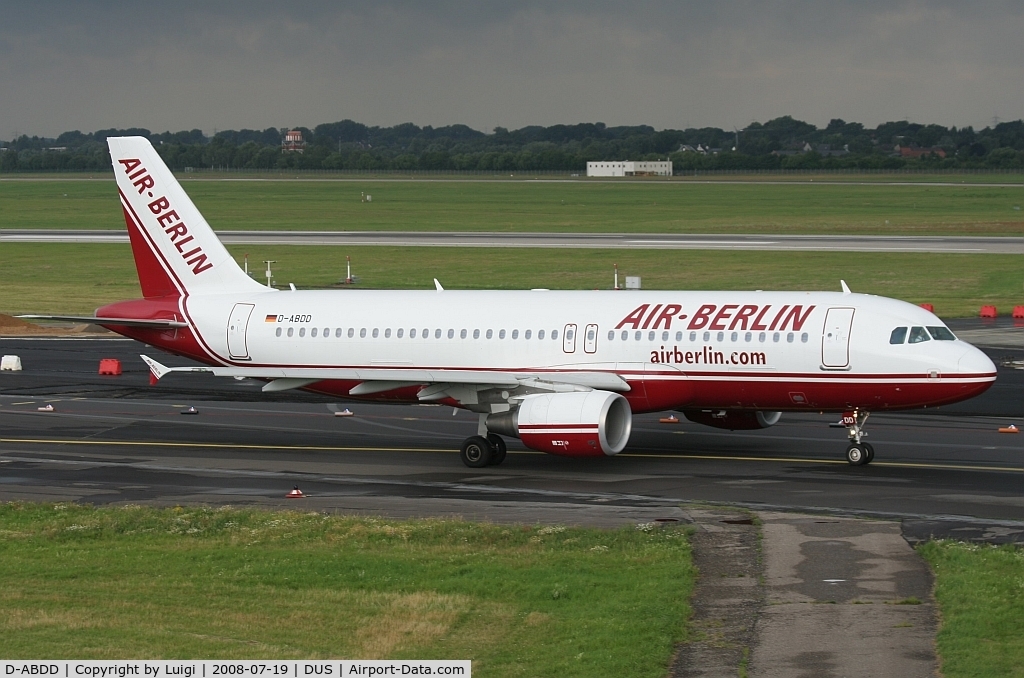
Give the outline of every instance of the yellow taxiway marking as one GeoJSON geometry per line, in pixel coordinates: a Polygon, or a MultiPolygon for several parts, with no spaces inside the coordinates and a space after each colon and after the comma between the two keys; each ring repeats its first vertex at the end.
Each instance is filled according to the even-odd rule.
{"type": "MultiPolygon", "coordinates": [[[[111,441],[93,440],[0,438],[0,443],[132,447],[185,448],[336,452],[406,452],[429,453],[455,453],[450,449],[398,447],[344,447],[322,446],[295,446],[217,443],[192,443],[161,441],[111,441]]],[[[728,456],[681,454],[625,453],[621,457],[660,459],[682,459],[815,464],[848,465],[845,460],[835,459],[746,456],[728,456]]],[[[1024,467],[1009,467],[954,464],[934,464],[911,462],[873,462],[872,466],[881,467],[908,468],[944,470],[961,470],[1024,473],[1024,467]]],[[[522,455],[541,455],[546,453],[531,451],[510,451],[509,454],[522,455]]]]}

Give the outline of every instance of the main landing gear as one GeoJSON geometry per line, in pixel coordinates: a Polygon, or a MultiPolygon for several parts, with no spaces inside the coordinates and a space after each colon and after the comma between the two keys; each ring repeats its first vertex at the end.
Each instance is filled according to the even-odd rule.
{"type": "Polygon", "coordinates": [[[492,433],[485,436],[472,436],[464,441],[460,450],[460,458],[466,466],[472,468],[482,468],[487,466],[498,465],[504,461],[507,453],[506,445],[503,439],[497,435],[492,433]]]}
{"type": "Polygon", "coordinates": [[[857,466],[870,464],[874,458],[874,447],[869,443],[863,442],[862,438],[868,436],[863,427],[871,413],[855,410],[843,414],[842,424],[847,428],[850,444],[846,450],[846,459],[850,465],[857,466]]]}

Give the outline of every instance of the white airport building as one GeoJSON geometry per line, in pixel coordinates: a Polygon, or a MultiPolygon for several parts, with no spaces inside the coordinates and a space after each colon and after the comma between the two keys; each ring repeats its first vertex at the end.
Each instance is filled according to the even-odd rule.
{"type": "Polygon", "coordinates": [[[652,176],[673,176],[672,161],[597,161],[587,163],[587,177],[594,177],[652,176]]]}

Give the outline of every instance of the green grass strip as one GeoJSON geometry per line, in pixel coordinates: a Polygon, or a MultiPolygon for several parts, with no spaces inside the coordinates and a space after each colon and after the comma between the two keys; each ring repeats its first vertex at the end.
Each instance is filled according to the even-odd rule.
{"type": "Polygon", "coordinates": [[[0,510],[0,657],[103,659],[126,658],[470,658],[477,676],[664,676],[675,644],[684,639],[694,574],[685,530],[677,528],[608,530],[481,524],[452,520],[394,520],[339,517],[312,512],[193,508],[104,507],[7,503],[0,510]]]}
{"type": "Polygon", "coordinates": [[[926,543],[918,551],[929,561],[937,576],[935,593],[941,612],[942,622],[937,641],[943,675],[947,678],[971,678],[1024,676],[1024,548],[1009,546],[997,547],[948,541],[926,543]]]}
{"type": "MultiPolygon", "coordinates": [[[[982,304],[995,304],[1004,315],[1024,301],[1024,276],[1019,255],[898,253],[653,250],[596,250],[384,247],[234,246],[228,248],[239,262],[247,252],[252,270],[260,281],[264,259],[273,259],[276,282],[285,288],[290,281],[302,289],[329,287],[345,277],[345,256],[350,254],[362,288],[432,289],[434,276],[448,289],[609,289],[612,285],[612,265],[618,263],[621,275],[641,275],[645,289],[678,290],[839,290],[839,280],[844,278],[854,291],[934,304],[940,317],[974,316],[982,304]]],[[[0,250],[0,313],[90,313],[100,305],[141,296],[129,245],[4,243],[0,250]]]]}
{"type": "MultiPolygon", "coordinates": [[[[1024,232],[1024,193],[1020,186],[857,184],[817,184],[812,181],[771,183],[615,182],[426,181],[318,180],[282,181],[183,181],[184,188],[215,230],[328,230],[685,233],[1020,235],[1024,232]],[[361,202],[363,194],[371,195],[373,202],[361,202]]],[[[124,225],[114,181],[0,181],[0,228],[123,229],[124,225]]]]}

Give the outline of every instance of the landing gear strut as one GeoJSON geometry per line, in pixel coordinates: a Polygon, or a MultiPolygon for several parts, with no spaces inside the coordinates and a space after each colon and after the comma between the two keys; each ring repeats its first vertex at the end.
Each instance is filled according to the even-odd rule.
{"type": "Polygon", "coordinates": [[[481,468],[492,465],[499,465],[505,460],[507,449],[504,440],[496,434],[490,433],[485,436],[472,436],[464,441],[460,450],[460,458],[467,467],[474,468],[481,468]]]}
{"type": "Polygon", "coordinates": [[[846,458],[849,464],[856,466],[870,464],[874,457],[874,447],[869,443],[863,442],[862,438],[868,436],[863,427],[871,413],[855,410],[843,413],[843,425],[847,427],[850,444],[846,450],[846,458]]]}

